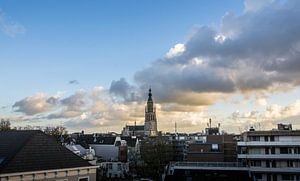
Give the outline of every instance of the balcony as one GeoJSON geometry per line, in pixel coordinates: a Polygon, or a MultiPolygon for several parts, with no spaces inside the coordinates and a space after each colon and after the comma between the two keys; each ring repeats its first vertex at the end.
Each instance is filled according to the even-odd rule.
{"type": "Polygon", "coordinates": [[[248,167],[244,166],[240,163],[236,162],[173,162],[169,165],[174,169],[182,169],[201,170],[234,170],[239,171],[244,170],[248,170],[248,167]]]}
{"type": "Polygon", "coordinates": [[[251,141],[247,142],[237,142],[237,145],[240,146],[255,146],[259,147],[272,146],[279,146],[277,147],[284,146],[300,146],[300,142],[292,141],[284,142],[286,141],[272,141],[268,142],[260,141],[251,141]]]}
{"type": "Polygon", "coordinates": [[[252,172],[258,173],[260,172],[267,173],[265,172],[272,173],[300,173],[300,168],[292,167],[283,167],[275,168],[259,167],[251,167],[248,169],[252,172]]]}
{"type": "Polygon", "coordinates": [[[241,159],[262,159],[260,160],[267,159],[300,159],[300,154],[238,154],[238,158],[241,159]]]}

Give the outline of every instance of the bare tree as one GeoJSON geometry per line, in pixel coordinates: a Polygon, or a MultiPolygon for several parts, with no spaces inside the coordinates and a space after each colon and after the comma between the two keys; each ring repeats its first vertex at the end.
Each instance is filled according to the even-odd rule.
{"type": "Polygon", "coordinates": [[[11,127],[11,124],[9,120],[9,119],[4,120],[6,119],[1,119],[0,126],[0,131],[4,131],[9,130],[11,129],[10,125],[11,127]]]}
{"type": "Polygon", "coordinates": [[[53,136],[58,140],[62,142],[64,142],[68,137],[68,132],[66,128],[62,126],[50,127],[49,126],[44,129],[44,133],[45,133],[49,135],[53,136]]]}

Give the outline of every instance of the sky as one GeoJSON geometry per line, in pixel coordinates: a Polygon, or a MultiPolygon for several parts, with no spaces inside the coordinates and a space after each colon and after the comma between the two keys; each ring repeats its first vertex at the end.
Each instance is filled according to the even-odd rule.
{"type": "Polygon", "coordinates": [[[253,126],[258,129],[272,129],[279,123],[292,123],[295,129],[300,129],[300,31],[300,2],[295,0],[236,0],[220,1],[216,0],[202,1],[163,1],[153,0],[95,1],[47,0],[43,1],[33,0],[26,1],[0,0],[0,118],[10,119],[12,126],[64,126],[71,132],[84,130],[88,132],[106,132],[111,131],[120,132],[126,124],[144,124],[144,108],[147,98],[147,90],[151,87],[156,105],[158,121],[158,129],[165,132],[174,130],[175,121],[180,132],[201,132],[206,126],[211,117],[214,125],[220,124],[223,131],[239,133],[253,126]]]}

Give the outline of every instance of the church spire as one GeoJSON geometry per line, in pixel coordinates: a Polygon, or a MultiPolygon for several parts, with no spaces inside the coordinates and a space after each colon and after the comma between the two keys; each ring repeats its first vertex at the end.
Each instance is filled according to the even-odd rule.
{"type": "Polygon", "coordinates": [[[152,99],[151,86],[149,89],[148,98],[148,102],[150,101],[154,101],[152,99]]]}
{"type": "Polygon", "coordinates": [[[153,112],[154,111],[154,107],[152,97],[151,88],[149,88],[148,99],[146,108],[146,112],[153,112]]]}
{"type": "Polygon", "coordinates": [[[145,135],[148,136],[157,136],[157,124],[156,113],[154,103],[152,99],[152,96],[151,87],[149,88],[147,104],[145,110],[145,127],[144,125],[145,135]]]}

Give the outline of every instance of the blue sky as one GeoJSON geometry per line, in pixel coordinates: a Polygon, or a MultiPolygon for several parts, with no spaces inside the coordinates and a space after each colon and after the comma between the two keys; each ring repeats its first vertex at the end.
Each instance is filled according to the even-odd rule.
{"type": "MultiPolygon", "coordinates": [[[[204,26],[212,27],[217,31],[221,31],[223,17],[230,13],[240,16],[247,14],[244,1],[237,0],[221,1],[216,0],[204,1],[72,1],[28,1],[0,0],[1,13],[0,20],[2,30],[0,34],[0,57],[1,65],[0,82],[1,86],[0,93],[0,106],[5,106],[0,113],[6,117],[22,116],[26,120],[34,120],[37,125],[45,125],[63,121],[72,130],[77,130],[81,128],[76,127],[72,128],[72,121],[79,125],[104,125],[110,121],[104,118],[99,123],[93,114],[87,123],[78,121],[78,115],[90,114],[90,110],[83,111],[70,118],[63,117],[53,120],[49,120],[45,116],[63,109],[70,109],[65,107],[54,108],[45,112],[40,112],[36,115],[29,115],[21,111],[20,106],[11,107],[17,102],[38,94],[43,94],[47,96],[62,94],[60,99],[64,99],[80,91],[90,92],[96,87],[103,87],[108,97],[116,96],[111,90],[111,82],[124,77],[130,88],[138,92],[145,87],[145,78],[137,75],[137,72],[142,72],[150,67],[155,69],[154,63],[164,58],[166,53],[175,45],[180,43],[188,45],[189,41],[195,37],[194,32],[199,32],[198,28],[204,26]],[[78,84],[68,84],[73,80],[77,80],[78,84]]],[[[190,119],[202,113],[204,121],[210,116],[222,120],[227,119],[235,110],[249,112],[253,110],[259,97],[264,105],[255,109],[261,111],[265,111],[267,106],[278,104],[283,107],[293,104],[298,98],[297,93],[298,83],[287,82],[295,93],[288,93],[288,98],[283,101],[277,98],[283,92],[275,90],[271,94],[270,87],[261,94],[261,90],[252,92],[245,96],[244,90],[239,90],[239,85],[234,87],[235,91],[229,96],[225,90],[212,90],[218,93],[227,94],[208,104],[199,103],[195,115],[191,111],[179,113],[178,120],[182,120],[183,124],[190,119]],[[235,98],[240,102],[252,100],[242,106],[231,103],[235,98]]],[[[191,104],[174,100],[170,102],[168,97],[159,94],[164,90],[155,87],[162,87],[154,82],[154,92],[159,91],[157,98],[162,107],[166,104],[190,106],[191,104]]],[[[119,130],[125,122],[132,122],[133,117],[129,117],[109,128],[119,130]]],[[[184,90],[188,89],[199,96],[206,92],[201,89],[194,90],[193,86],[185,85],[184,90]]],[[[175,118],[164,118],[168,113],[164,112],[161,117],[164,121],[175,118]]],[[[131,102],[143,105],[140,99],[131,102]]],[[[32,124],[25,121],[25,123],[19,122],[14,125],[32,124]]],[[[113,103],[116,98],[119,105],[121,99],[113,97],[113,103]]],[[[147,78],[146,85],[153,84],[147,78]]],[[[129,104],[126,100],[122,103],[127,106],[129,104]]],[[[167,84],[172,85],[172,81],[168,80],[167,84]]],[[[151,69],[152,74],[157,74],[151,69]]],[[[162,124],[162,128],[168,125],[162,124]]],[[[189,131],[188,127],[184,130],[189,131]]],[[[101,131],[105,128],[97,130],[101,131]]]]}

